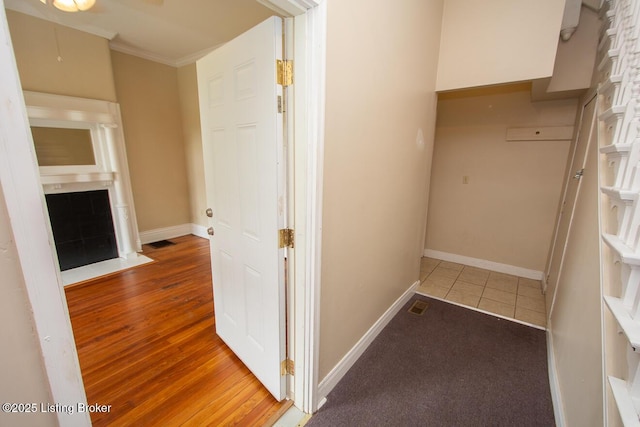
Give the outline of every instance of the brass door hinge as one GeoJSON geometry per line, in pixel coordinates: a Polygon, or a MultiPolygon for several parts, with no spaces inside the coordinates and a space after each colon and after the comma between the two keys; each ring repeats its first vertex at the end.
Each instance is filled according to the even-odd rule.
{"type": "Polygon", "coordinates": [[[281,362],[281,376],[290,375],[294,376],[294,370],[295,366],[294,365],[294,361],[293,361],[289,359],[286,359],[281,362]]]}
{"type": "Polygon", "coordinates": [[[279,248],[293,248],[294,246],[294,230],[292,229],[280,229],[279,232],[279,248]]]}
{"type": "Polygon", "coordinates": [[[293,61],[289,60],[278,60],[276,65],[277,69],[277,83],[285,87],[293,84],[293,61]]]}

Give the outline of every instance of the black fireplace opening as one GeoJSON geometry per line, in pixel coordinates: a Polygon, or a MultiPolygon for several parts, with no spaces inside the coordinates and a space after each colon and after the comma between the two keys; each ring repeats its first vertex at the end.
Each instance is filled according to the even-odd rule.
{"type": "Polygon", "coordinates": [[[61,272],[70,269],[118,257],[117,246],[109,198],[108,190],[95,190],[93,191],[77,192],[45,195],[61,272]]]}

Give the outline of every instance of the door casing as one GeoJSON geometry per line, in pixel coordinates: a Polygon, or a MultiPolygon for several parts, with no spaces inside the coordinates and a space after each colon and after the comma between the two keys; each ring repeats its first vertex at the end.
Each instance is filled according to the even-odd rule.
{"type": "Polygon", "coordinates": [[[585,166],[590,146],[592,134],[596,125],[597,101],[595,92],[590,91],[583,98],[581,103],[580,116],[576,128],[575,142],[571,156],[571,160],[567,166],[563,194],[560,204],[554,233],[543,281],[543,290],[546,295],[548,311],[547,316],[550,320],[553,308],[564,261],[565,250],[572,226],[575,203],[580,193],[580,182],[573,181],[575,172],[585,166]],[[595,104],[592,116],[587,117],[585,113],[590,102],[595,104]],[[586,137],[584,151],[579,153],[578,146],[581,137],[586,137]],[[582,129],[586,119],[590,121],[587,131],[587,135],[582,134],[582,129]],[[576,186],[575,192],[572,196],[574,200],[568,200],[571,184],[576,186]],[[552,283],[548,283],[553,270],[557,270],[553,279],[552,283]],[[565,222],[565,227],[560,226],[565,222]]]}
{"type": "MultiPolygon", "coordinates": [[[[0,91],[0,179],[28,298],[34,318],[35,328],[53,401],[60,403],[86,402],[86,398],[62,283],[49,240],[48,224],[44,209],[34,209],[34,205],[44,207],[38,169],[33,150],[28,120],[4,8],[4,0],[0,2],[0,91]]],[[[291,297],[296,314],[291,329],[297,373],[292,380],[294,404],[307,413],[317,409],[320,275],[321,267],[322,189],[324,131],[326,25],[326,0],[259,0],[294,21],[294,66],[297,82],[290,98],[295,102],[292,109],[296,146],[293,169],[297,180],[295,213],[297,246],[293,284],[296,291],[291,297]]],[[[55,415],[62,426],[91,426],[89,415],[59,413],[55,415]]]]}

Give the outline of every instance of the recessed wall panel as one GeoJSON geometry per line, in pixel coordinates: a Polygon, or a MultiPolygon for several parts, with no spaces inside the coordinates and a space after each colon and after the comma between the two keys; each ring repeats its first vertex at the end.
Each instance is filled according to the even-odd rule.
{"type": "Polygon", "coordinates": [[[255,125],[249,125],[237,128],[238,169],[239,177],[239,191],[241,215],[241,221],[242,231],[244,235],[255,240],[260,240],[260,215],[265,213],[260,210],[260,182],[258,178],[259,174],[258,151],[258,144],[255,125]]]}
{"type": "Polygon", "coordinates": [[[233,266],[233,257],[228,253],[220,250],[219,255],[219,271],[220,283],[223,290],[222,294],[216,294],[214,298],[222,298],[221,304],[223,309],[223,313],[226,318],[235,325],[237,324],[236,313],[238,309],[238,296],[234,281],[233,266]]]}
{"type": "Polygon", "coordinates": [[[249,266],[245,265],[244,272],[245,293],[246,315],[247,334],[251,341],[255,346],[257,351],[264,351],[264,346],[262,341],[264,323],[261,315],[263,302],[263,290],[264,286],[262,274],[249,266]]]}
{"type": "Polygon", "coordinates": [[[208,93],[209,107],[215,107],[223,104],[224,100],[224,96],[223,83],[224,83],[223,76],[219,75],[208,81],[208,93]]]}
{"type": "Polygon", "coordinates": [[[225,129],[216,129],[211,132],[211,138],[213,149],[213,164],[214,186],[216,205],[211,208],[214,210],[214,219],[220,225],[231,228],[233,223],[234,189],[234,181],[236,173],[232,163],[226,159],[235,158],[235,150],[232,142],[227,140],[225,129]]]}
{"type": "Polygon", "coordinates": [[[256,68],[254,60],[251,61],[239,66],[234,69],[234,80],[235,98],[237,101],[253,97],[256,95],[255,82],[256,84],[256,68]]]}

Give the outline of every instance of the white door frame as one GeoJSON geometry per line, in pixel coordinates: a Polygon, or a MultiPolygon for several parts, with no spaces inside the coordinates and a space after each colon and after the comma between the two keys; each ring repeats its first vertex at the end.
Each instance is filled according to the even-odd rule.
{"type": "MultiPolygon", "coordinates": [[[[40,346],[53,403],[74,404],[87,402],[61,278],[53,249],[48,219],[44,210],[44,197],[31,136],[28,118],[10,37],[3,0],[0,1],[0,180],[11,224],[12,231],[22,271],[35,325],[35,330],[40,346]]],[[[68,414],[62,410],[56,414],[60,425],[71,426],[91,426],[88,413],[68,414]]]]}
{"type": "MultiPolygon", "coordinates": [[[[48,222],[44,208],[43,194],[23,96],[4,7],[4,0],[0,0],[0,120],[0,179],[35,326],[53,402],[63,404],[87,402],[61,278],[55,260],[48,222]]],[[[326,33],[326,0],[259,0],[272,5],[285,15],[293,16],[296,25],[295,38],[296,69],[299,81],[295,86],[295,99],[294,116],[296,142],[301,148],[295,159],[294,170],[304,175],[305,185],[296,192],[296,220],[297,258],[302,267],[295,266],[295,288],[294,309],[297,316],[293,319],[294,355],[297,370],[294,379],[294,403],[304,412],[314,412],[317,408],[320,274],[321,268],[322,185],[324,132],[324,92],[326,33]]],[[[71,426],[91,426],[88,413],[67,414],[59,411],[57,418],[60,425],[71,426]]]]}
{"type": "Polygon", "coordinates": [[[285,26],[285,54],[294,60],[294,80],[287,98],[294,108],[287,108],[287,128],[290,159],[293,165],[288,178],[293,201],[290,213],[295,231],[295,249],[289,259],[293,277],[288,288],[289,304],[289,352],[295,363],[295,372],[291,386],[295,406],[307,413],[316,412],[318,404],[319,317],[321,266],[323,171],[324,153],[325,70],[326,54],[326,0],[256,0],[281,15],[290,18],[285,26]],[[293,28],[293,34],[287,34],[293,28]]]}

